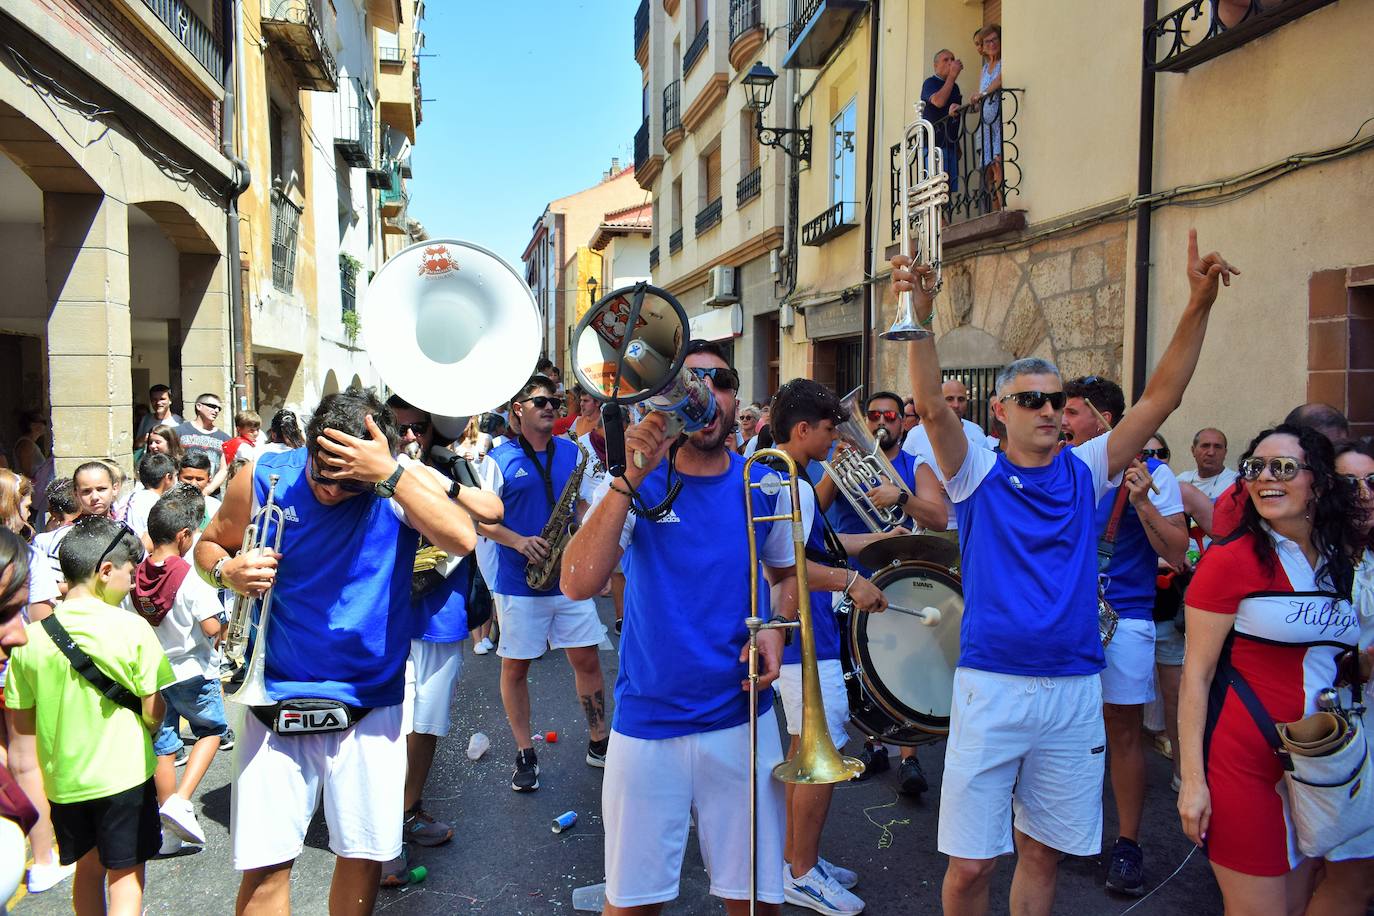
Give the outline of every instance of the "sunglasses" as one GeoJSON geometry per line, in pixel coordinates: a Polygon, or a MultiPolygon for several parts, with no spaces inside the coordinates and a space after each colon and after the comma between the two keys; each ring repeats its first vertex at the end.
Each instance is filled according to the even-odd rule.
{"type": "MultiPolygon", "coordinates": [[[[138,539],[137,535],[127,523],[121,522],[118,530],[108,545],[102,552],[95,567],[97,571],[99,570],[111,552],[113,552],[123,541],[126,535],[131,535],[138,539]]],[[[140,550],[140,560],[142,551],[140,550]]]]}
{"type": "Polygon", "coordinates": [[[1020,407],[1030,410],[1039,410],[1048,402],[1055,411],[1062,410],[1066,402],[1066,394],[1062,391],[1053,392],[1031,391],[1012,393],[998,398],[1002,402],[1013,401],[1020,407]]]}
{"type": "Polygon", "coordinates": [[[536,396],[522,400],[522,403],[529,403],[533,405],[535,409],[542,410],[550,406],[555,410],[561,409],[563,405],[563,399],[559,397],[536,396]]]}
{"type": "Polygon", "coordinates": [[[719,390],[737,391],[739,386],[739,376],[733,369],[718,367],[692,367],[690,370],[697,379],[710,379],[713,387],[719,390]]]}
{"type": "Polygon", "coordinates": [[[204,407],[213,411],[218,412],[222,410],[222,405],[216,403],[202,402],[198,402],[197,406],[204,407]]]}
{"type": "Polygon", "coordinates": [[[1288,481],[1294,479],[1300,470],[1311,470],[1311,466],[1291,457],[1275,457],[1271,458],[1251,457],[1240,460],[1238,467],[1240,477],[1247,481],[1256,481],[1267,467],[1274,481],[1288,481]]]}
{"type": "Polygon", "coordinates": [[[1145,460],[1153,458],[1165,462],[1169,462],[1171,453],[1168,448],[1156,448],[1158,449],[1145,448],[1140,451],[1140,459],[1145,460]]]}
{"type": "Polygon", "coordinates": [[[1346,474],[1338,475],[1342,478],[1350,485],[1357,488],[1362,487],[1365,491],[1374,492],[1374,473],[1370,473],[1362,477],[1355,475],[1346,474]]]}
{"type": "Polygon", "coordinates": [[[426,420],[412,423],[397,423],[398,435],[404,437],[407,432],[411,432],[418,436],[423,435],[429,431],[431,427],[431,421],[426,420]]]}
{"type": "Polygon", "coordinates": [[[898,417],[898,412],[894,410],[889,409],[887,410],[871,410],[867,411],[867,417],[869,421],[878,422],[882,420],[890,421],[895,421],[898,417]]]}
{"type": "Polygon", "coordinates": [[[310,461],[310,477],[314,483],[324,486],[337,486],[346,492],[355,494],[364,493],[372,489],[370,485],[356,481],[332,478],[324,476],[318,471],[315,459],[313,454],[310,461]]]}

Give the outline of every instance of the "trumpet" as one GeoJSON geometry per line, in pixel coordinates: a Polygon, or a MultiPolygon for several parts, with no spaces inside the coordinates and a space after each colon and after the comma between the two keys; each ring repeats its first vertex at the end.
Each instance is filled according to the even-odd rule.
{"type": "MultiPolygon", "coordinates": [[[[941,209],[949,201],[949,179],[944,167],[943,152],[936,142],[934,126],[922,117],[908,125],[903,140],[901,166],[899,170],[899,194],[901,206],[901,252],[913,256],[915,263],[931,267],[930,279],[919,279],[923,291],[933,297],[942,287],[941,209]]],[[[932,332],[915,320],[911,292],[900,293],[898,313],[893,325],[879,336],[889,340],[914,340],[931,336],[932,332]]]]}
{"type": "MultiPolygon", "coordinates": [[[[224,655],[237,665],[242,665],[246,654],[255,610],[260,606],[257,638],[245,677],[238,689],[224,695],[227,700],[252,707],[271,705],[274,701],[268,696],[265,685],[265,661],[274,587],[270,586],[259,596],[238,595],[235,600],[223,645],[224,655]]],[[[242,552],[265,549],[279,554],[284,526],[284,512],[275,502],[275,491],[280,475],[269,475],[267,501],[254,515],[244,532],[242,552]]]]}
{"type": "Polygon", "coordinates": [[[882,442],[871,434],[863,419],[859,396],[862,389],[857,388],[841,399],[841,410],[847,417],[835,427],[839,441],[850,447],[837,453],[832,460],[820,462],[826,473],[857,514],[873,533],[889,531],[905,523],[905,514],[900,506],[879,507],[867,495],[871,489],[890,483],[913,496],[884,452],[882,442]]]}
{"type": "Polygon", "coordinates": [[[803,710],[797,755],[773,767],[773,776],[783,782],[797,784],[828,784],[848,781],[863,772],[865,766],[859,759],[840,755],[830,737],[822,695],[806,573],[805,548],[796,463],[786,452],[778,449],[759,449],[744,464],[745,502],[749,547],[750,615],[745,622],[749,632],[748,655],[749,710],[750,914],[757,910],[757,755],[759,658],[757,638],[760,630],[798,627],[801,640],[803,710]],[[769,622],[759,617],[758,552],[755,522],[791,522],[796,569],[799,621],[769,622]],[[769,496],[777,494],[784,485],[790,489],[790,512],[759,517],[754,515],[753,490],[760,490],[769,496]],[[773,473],[756,482],[750,478],[754,463],[761,461],[780,461],[788,477],[786,485],[773,473]]]}

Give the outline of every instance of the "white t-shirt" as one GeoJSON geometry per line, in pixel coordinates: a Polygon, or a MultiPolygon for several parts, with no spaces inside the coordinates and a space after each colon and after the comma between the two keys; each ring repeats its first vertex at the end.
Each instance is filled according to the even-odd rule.
{"type": "Polygon", "coordinates": [[[162,494],[156,491],[144,488],[138,490],[131,496],[125,521],[132,530],[140,536],[147,534],[148,520],[151,509],[160,498],[162,494]]]}
{"type": "Polygon", "coordinates": [[[29,604],[46,603],[54,604],[61,598],[59,588],[60,574],[55,574],[44,552],[32,543],[29,548],[29,604]]]}
{"type": "Polygon", "coordinates": [[[1178,483],[1187,483],[1196,487],[1214,502],[1232,486],[1238,477],[1238,471],[1224,467],[1217,475],[1206,478],[1201,478],[1196,470],[1185,471],[1177,475],[1178,483]]]}
{"type": "MultiPolygon", "coordinates": [[[[931,445],[927,428],[919,424],[907,433],[902,447],[903,451],[917,458],[917,467],[922,461],[936,470],[937,478],[941,476],[938,470],[938,465],[931,445]]],[[[997,440],[991,440],[977,424],[965,419],[961,419],[962,428],[970,447],[990,451],[994,449],[988,442],[995,444],[997,440]]],[[[958,527],[954,505],[947,493],[943,493],[948,512],[947,530],[954,531],[958,527]]]]}
{"type": "Polygon", "coordinates": [[[72,529],[73,525],[65,525],[54,530],[40,533],[33,538],[32,546],[45,556],[49,567],[56,580],[60,583],[65,578],[61,570],[58,554],[59,547],[62,540],[72,529]]]}
{"type": "MultiPolygon", "coordinates": [[[[154,629],[168,659],[177,684],[200,675],[209,678],[218,677],[214,645],[201,629],[200,622],[220,615],[223,608],[218,592],[208,584],[193,569],[187,573],[178,589],[171,608],[154,629]]],[[[124,606],[132,612],[131,599],[126,598],[124,606]]]]}

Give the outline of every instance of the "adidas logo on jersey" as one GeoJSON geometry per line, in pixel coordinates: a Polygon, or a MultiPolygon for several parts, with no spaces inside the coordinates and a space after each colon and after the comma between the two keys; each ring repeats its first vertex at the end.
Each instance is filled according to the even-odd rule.
{"type": "Polygon", "coordinates": [[[657,520],[660,523],[681,523],[681,518],[671,508],[665,516],[657,520]]]}
{"type": "Polygon", "coordinates": [[[299,522],[300,520],[295,510],[294,506],[286,506],[283,511],[283,520],[291,522],[299,522]]]}
{"type": "Polygon", "coordinates": [[[516,479],[528,476],[527,472],[524,468],[520,468],[512,475],[512,479],[516,479]]]}

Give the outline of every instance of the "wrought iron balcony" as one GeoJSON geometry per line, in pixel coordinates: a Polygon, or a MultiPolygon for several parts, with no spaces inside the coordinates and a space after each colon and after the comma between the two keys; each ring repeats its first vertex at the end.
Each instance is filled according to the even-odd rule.
{"type": "Polygon", "coordinates": [[[223,85],[224,71],[224,56],[222,47],[213,30],[192,11],[184,0],[142,0],[146,5],[168,29],[177,40],[206,70],[217,82],[223,85]]]}
{"type": "Polygon", "coordinates": [[[637,172],[641,169],[649,157],[649,120],[646,116],[641,126],[636,132],[634,138],[634,161],[637,172]]]}
{"type": "Polygon", "coordinates": [[[637,57],[639,49],[647,37],[650,23],[649,0],[641,0],[634,17],[634,40],[633,51],[637,57]]]}
{"type": "Polygon", "coordinates": [[[379,44],[377,50],[378,63],[382,66],[390,66],[394,67],[403,66],[407,57],[406,49],[398,45],[379,44]]]}
{"type": "MultiPolygon", "coordinates": [[[[1000,89],[976,105],[966,105],[955,115],[934,121],[936,138],[944,151],[944,166],[950,177],[949,203],[945,207],[945,220],[951,224],[1005,209],[1008,194],[1018,194],[1022,178],[1017,141],[1017,117],[1021,89],[1000,89]]],[[[891,228],[893,241],[900,237],[900,174],[901,144],[890,149],[891,228]]]]}
{"type": "Polygon", "coordinates": [[[819,246],[851,229],[856,228],[858,224],[855,219],[856,204],[852,202],[840,202],[831,207],[819,216],[804,225],[802,229],[802,244],[808,246],[819,246]]]}
{"type": "Polygon", "coordinates": [[[660,262],[660,249],[657,245],[650,249],[649,258],[649,264],[651,271],[657,268],[660,262]]]}
{"type": "Polygon", "coordinates": [[[696,216],[695,223],[695,235],[699,236],[720,223],[722,216],[722,199],[717,197],[706,205],[696,216]]]}
{"type": "Polygon", "coordinates": [[[794,15],[789,29],[788,50],[783,61],[783,66],[798,68],[818,68],[823,65],[842,39],[854,17],[860,14],[867,5],[866,0],[793,0],[794,15]]]}
{"type": "Polygon", "coordinates": [[[759,196],[761,192],[761,168],[756,166],[753,170],[746,174],[737,184],[737,207],[759,196]]]}
{"type": "Polygon", "coordinates": [[[679,227],[670,234],[669,241],[669,246],[670,254],[676,253],[681,250],[683,242],[683,229],[679,227]]]}
{"type": "Polygon", "coordinates": [[[379,198],[380,205],[383,216],[394,216],[399,214],[406,208],[409,198],[405,185],[399,173],[400,169],[399,164],[393,160],[389,165],[390,178],[389,187],[383,190],[379,198]]]}
{"type": "Polygon", "coordinates": [[[367,182],[370,189],[386,191],[392,188],[395,172],[393,160],[383,161],[379,152],[377,162],[378,167],[367,169],[367,182]]]}
{"type": "Polygon", "coordinates": [[[730,0],[730,12],[729,39],[732,44],[742,35],[761,26],[761,0],[730,0]]]}
{"type": "Polygon", "coordinates": [[[299,226],[302,209],[294,204],[280,188],[274,188],[271,194],[272,234],[272,263],[273,285],[277,290],[288,293],[293,292],[299,226]]]}
{"type": "Polygon", "coordinates": [[[338,79],[337,64],[325,38],[316,14],[313,0],[262,0],[262,33],[265,39],[275,44],[295,76],[297,87],[304,90],[321,91],[336,91],[338,79]]]}
{"type": "Polygon", "coordinates": [[[709,21],[702,22],[697,33],[684,54],[682,74],[684,78],[693,65],[699,58],[707,46],[709,38],[709,21]]]}
{"type": "Polygon", "coordinates": [[[341,84],[336,103],[335,147],[346,162],[353,167],[366,168],[370,167],[373,147],[373,104],[365,86],[358,77],[350,77],[341,84]]]}
{"type": "Polygon", "coordinates": [[[1334,0],[1248,0],[1237,13],[1234,2],[1224,10],[1219,0],[1166,0],[1162,5],[1176,7],[1146,28],[1144,34],[1145,66],[1154,71],[1182,72],[1229,51],[1329,3],[1334,0]]]}
{"type": "Polygon", "coordinates": [[[680,114],[680,81],[676,80],[666,86],[663,92],[663,103],[664,133],[666,135],[682,129],[680,114]]]}

